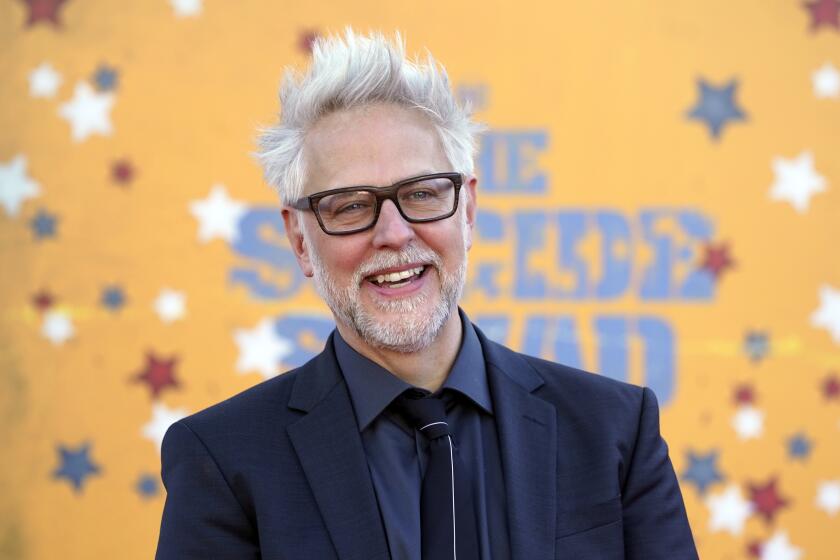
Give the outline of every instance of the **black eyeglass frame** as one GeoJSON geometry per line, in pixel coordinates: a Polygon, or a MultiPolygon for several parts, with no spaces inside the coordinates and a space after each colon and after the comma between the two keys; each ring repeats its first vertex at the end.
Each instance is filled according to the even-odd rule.
{"type": "Polygon", "coordinates": [[[437,221],[451,217],[457,211],[460,191],[464,178],[459,172],[444,172],[417,176],[402,180],[390,186],[382,187],[369,186],[365,185],[339,188],[319,192],[299,199],[290,204],[292,208],[300,210],[309,210],[313,212],[322,230],[329,235],[347,235],[362,232],[374,227],[378,220],[383,202],[387,200],[391,200],[403,218],[410,223],[424,223],[437,221]],[[364,227],[346,231],[329,231],[323,222],[318,209],[318,204],[321,199],[330,195],[354,191],[363,191],[373,193],[376,202],[374,217],[370,224],[364,227]],[[451,211],[441,216],[433,218],[411,218],[404,213],[397,198],[397,191],[404,185],[425,180],[437,178],[445,178],[451,180],[454,186],[454,203],[451,211]]]}

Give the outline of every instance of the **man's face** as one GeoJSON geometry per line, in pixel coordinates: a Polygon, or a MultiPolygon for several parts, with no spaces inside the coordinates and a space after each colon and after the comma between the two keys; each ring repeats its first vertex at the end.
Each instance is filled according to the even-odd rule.
{"type": "MultiPolygon", "coordinates": [[[[406,222],[391,201],[384,201],[377,223],[369,230],[345,236],[331,236],[323,232],[310,211],[300,216],[293,210],[283,209],[286,230],[304,274],[314,277],[316,289],[335,315],[337,321],[352,329],[370,346],[403,352],[413,352],[430,345],[456,308],[463,288],[475,214],[475,177],[468,177],[461,190],[458,212],[448,219],[416,225],[406,222]],[[415,269],[423,266],[423,273],[409,277],[403,286],[395,288],[373,284],[370,277],[392,270],[415,269]]],[[[388,105],[377,105],[327,115],[308,132],[304,150],[308,173],[303,195],[340,187],[364,185],[387,186],[403,179],[423,174],[454,171],[444,154],[437,133],[428,119],[419,112],[388,105]]]]}

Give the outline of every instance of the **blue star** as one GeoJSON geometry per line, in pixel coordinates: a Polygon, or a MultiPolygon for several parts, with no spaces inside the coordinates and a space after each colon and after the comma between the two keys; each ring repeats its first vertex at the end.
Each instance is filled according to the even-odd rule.
{"type": "Polygon", "coordinates": [[[748,357],[754,362],[760,361],[768,355],[769,351],[769,337],[766,331],[748,331],[745,336],[744,343],[744,350],[748,357]]]}
{"type": "Polygon", "coordinates": [[[99,91],[110,91],[116,89],[118,80],[118,73],[116,69],[105,65],[100,65],[94,74],[93,81],[99,91]]]}
{"type": "Polygon", "coordinates": [[[42,209],[30,220],[30,226],[34,235],[35,239],[51,238],[56,236],[57,216],[42,209]]]}
{"type": "Polygon", "coordinates": [[[103,289],[101,300],[101,304],[105,307],[113,311],[117,311],[123,307],[125,303],[125,294],[119,286],[113,285],[103,289]]]}
{"type": "Polygon", "coordinates": [[[152,498],[158,495],[160,490],[158,477],[150,474],[142,474],[135,485],[136,491],[144,498],[152,498]]]}
{"type": "Polygon", "coordinates": [[[788,454],[792,459],[798,459],[803,460],[809,457],[813,445],[811,441],[806,437],[804,433],[801,432],[789,438],[787,442],[788,454]]]}
{"type": "Polygon", "coordinates": [[[100,473],[100,468],[97,464],[92,463],[88,455],[90,448],[90,443],[87,442],[82,444],[75,450],[71,449],[60,444],[56,447],[60,456],[61,464],[52,474],[55,479],[65,478],[72,484],[76,492],[80,492],[87,477],[91,475],[100,473]]]}
{"type": "Polygon", "coordinates": [[[701,77],[698,81],[700,99],[697,104],[688,114],[688,118],[704,121],[708,126],[712,136],[716,141],[719,137],[723,127],[729,121],[739,121],[746,120],[746,114],[736,106],[734,98],[735,91],[738,85],[735,79],[731,80],[727,85],[717,88],[711,85],[701,77]]]}
{"type": "Polygon", "coordinates": [[[687,456],[689,464],[682,474],[682,478],[696,485],[699,493],[704,495],[708,486],[716,482],[724,480],[716,465],[718,457],[718,451],[713,450],[708,453],[703,455],[688,451],[687,456]]]}

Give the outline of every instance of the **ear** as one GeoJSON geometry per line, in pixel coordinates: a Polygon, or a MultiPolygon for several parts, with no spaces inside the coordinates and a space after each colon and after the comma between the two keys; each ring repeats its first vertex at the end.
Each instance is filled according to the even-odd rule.
{"type": "Polygon", "coordinates": [[[301,217],[299,212],[293,209],[287,207],[283,207],[281,213],[283,218],[285,231],[291,248],[305,277],[313,277],[313,268],[311,263],[310,256],[303,238],[303,225],[300,219],[301,217]]]}
{"type": "Polygon", "coordinates": [[[477,178],[473,175],[468,176],[465,184],[466,198],[465,202],[466,208],[465,213],[465,217],[467,225],[466,240],[466,247],[468,251],[472,245],[472,233],[474,229],[477,212],[477,178]]]}

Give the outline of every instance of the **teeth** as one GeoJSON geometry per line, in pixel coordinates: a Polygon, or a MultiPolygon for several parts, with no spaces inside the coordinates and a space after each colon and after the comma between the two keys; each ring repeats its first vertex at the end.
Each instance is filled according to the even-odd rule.
{"type": "Polygon", "coordinates": [[[395,283],[408,278],[414,275],[419,275],[424,270],[424,266],[420,266],[412,269],[382,275],[382,274],[376,276],[375,281],[380,284],[386,282],[395,283]]]}

